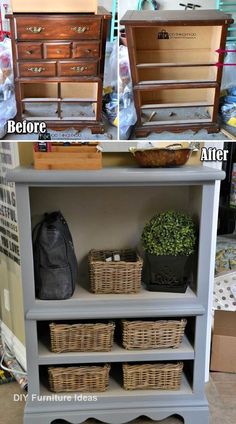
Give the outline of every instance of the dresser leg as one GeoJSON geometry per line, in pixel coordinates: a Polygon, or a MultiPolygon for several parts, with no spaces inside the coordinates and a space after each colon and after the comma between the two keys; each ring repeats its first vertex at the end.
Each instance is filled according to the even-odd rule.
{"type": "Polygon", "coordinates": [[[200,410],[198,411],[194,410],[189,412],[185,412],[181,414],[184,420],[184,424],[209,424],[209,418],[210,420],[209,414],[209,410],[205,409],[204,410],[200,410]]]}

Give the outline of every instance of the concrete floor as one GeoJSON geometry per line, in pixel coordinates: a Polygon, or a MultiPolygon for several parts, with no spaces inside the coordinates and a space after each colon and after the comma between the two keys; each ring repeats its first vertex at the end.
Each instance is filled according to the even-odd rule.
{"type": "MultiPolygon", "coordinates": [[[[215,373],[211,373],[211,380],[206,386],[206,391],[210,406],[211,416],[210,424],[235,424],[236,406],[235,396],[236,390],[236,374],[215,373]]],[[[17,383],[12,383],[0,386],[1,411],[0,416],[0,424],[23,424],[23,416],[24,402],[15,402],[13,397],[16,392],[18,394],[23,393],[17,383]]],[[[158,424],[180,424],[181,422],[179,419],[172,417],[163,421],[159,421],[158,424]]],[[[140,417],[140,418],[132,422],[132,424],[150,424],[153,422],[146,418],[140,417]]],[[[89,420],[89,424],[100,423],[93,420],[89,420]]],[[[58,423],[62,424],[61,419],[58,423]]]]}

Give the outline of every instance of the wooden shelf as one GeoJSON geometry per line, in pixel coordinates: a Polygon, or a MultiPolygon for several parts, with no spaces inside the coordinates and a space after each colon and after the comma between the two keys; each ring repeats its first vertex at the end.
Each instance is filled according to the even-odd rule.
{"type": "Polygon", "coordinates": [[[180,62],[171,62],[155,63],[149,62],[147,63],[140,63],[135,66],[138,68],[145,68],[164,67],[198,67],[205,66],[203,67],[215,66],[216,64],[215,62],[209,63],[198,63],[180,62]]]}
{"type": "MultiPolygon", "coordinates": [[[[138,85],[146,85],[167,84],[176,84],[176,80],[146,80],[144,81],[139,81],[138,85]]],[[[184,83],[182,84],[191,83],[199,83],[214,82],[214,79],[201,79],[188,79],[183,80],[178,80],[178,83],[184,83]]]]}
{"type": "Polygon", "coordinates": [[[87,103],[91,102],[93,103],[97,103],[97,99],[89,98],[24,98],[23,97],[22,102],[37,103],[49,103],[56,102],[75,103],[87,103]]]}
{"type": "Polygon", "coordinates": [[[38,351],[39,352],[38,359],[39,366],[40,365],[73,364],[113,362],[123,362],[127,361],[131,362],[138,361],[144,361],[189,360],[194,360],[194,351],[193,347],[185,335],[181,346],[177,349],[160,349],[142,350],[138,349],[134,350],[126,350],[115,342],[111,352],[76,352],[55,354],[50,351],[48,341],[43,340],[39,340],[38,351]]]}
{"type": "Polygon", "coordinates": [[[182,102],[158,104],[146,104],[141,106],[142,111],[143,110],[150,109],[154,109],[173,108],[192,107],[210,107],[214,105],[209,102],[206,102],[202,101],[200,102],[182,102]]]}
{"type": "Polygon", "coordinates": [[[59,102],[61,101],[60,98],[23,98],[22,101],[24,103],[28,102],[29,103],[48,103],[59,102]]]}
{"type": "Polygon", "coordinates": [[[167,125],[171,123],[172,125],[179,124],[184,124],[189,123],[187,124],[206,123],[211,123],[213,119],[207,118],[203,119],[187,119],[183,120],[181,119],[177,120],[173,120],[169,121],[168,120],[164,121],[163,120],[157,121],[150,121],[142,123],[143,127],[148,126],[163,125],[167,125]]]}
{"type": "MultiPolygon", "coordinates": [[[[80,121],[96,121],[96,117],[80,117],[80,121]]],[[[76,121],[79,119],[76,117],[63,117],[62,116],[61,121],[68,121],[68,120],[72,121],[76,121]]]]}
{"type": "Polygon", "coordinates": [[[61,119],[60,118],[55,116],[55,117],[50,116],[48,117],[40,116],[28,117],[23,114],[23,118],[27,121],[33,121],[31,122],[38,121],[55,121],[53,120],[57,121],[61,121],[61,119]]]}
{"type": "Polygon", "coordinates": [[[96,103],[98,102],[97,99],[91,98],[61,98],[60,100],[61,102],[76,103],[82,103],[86,102],[90,103],[88,102],[96,103]]]}

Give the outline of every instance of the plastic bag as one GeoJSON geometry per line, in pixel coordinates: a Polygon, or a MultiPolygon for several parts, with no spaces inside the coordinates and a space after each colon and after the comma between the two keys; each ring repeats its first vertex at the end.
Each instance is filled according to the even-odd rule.
{"type": "MultiPolygon", "coordinates": [[[[236,76],[236,67],[234,66],[224,66],[223,69],[223,75],[221,89],[225,90],[232,87],[233,86],[235,86],[236,76]]],[[[229,65],[236,64],[236,52],[228,52],[225,57],[224,64],[229,65]]],[[[230,50],[236,50],[236,43],[227,45],[227,49],[230,50]]]]}
{"type": "Polygon", "coordinates": [[[6,121],[15,117],[16,113],[16,104],[14,90],[14,79],[13,72],[12,61],[11,40],[7,38],[2,42],[0,42],[0,140],[4,137],[5,133],[6,121]]]}
{"type": "Polygon", "coordinates": [[[129,91],[132,92],[132,86],[130,72],[130,67],[129,62],[128,51],[127,47],[126,47],[122,45],[119,49],[119,80],[120,96],[121,104],[123,101],[123,97],[127,91],[127,87],[129,87],[129,91]]]}
{"type": "Polygon", "coordinates": [[[221,113],[223,120],[226,124],[231,126],[236,127],[236,102],[234,103],[224,103],[221,108],[221,113]]]}
{"type": "Polygon", "coordinates": [[[108,120],[112,125],[117,126],[118,124],[117,120],[118,102],[118,97],[116,92],[111,89],[111,90],[106,93],[103,97],[103,111],[105,114],[108,120]]]}
{"type": "Polygon", "coordinates": [[[133,92],[131,78],[130,73],[130,69],[128,51],[127,47],[122,45],[119,49],[119,76],[120,98],[120,113],[119,117],[120,135],[120,139],[124,140],[129,138],[131,132],[132,126],[137,122],[137,116],[134,104],[133,97],[133,92]]]}
{"type": "MultiPolygon", "coordinates": [[[[117,40],[107,46],[111,46],[111,51],[110,56],[108,60],[106,60],[105,69],[105,74],[103,96],[103,112],[111,125],[117,126],[118,124],[117,113],[118,115],[118,97],[117,90],[118,92],[117,81],[117,67],[118,65],[117,60],[117,56],[118,42],[117,40]]],[[[109,47],[107,50],[109,51],[109,47]]]]}
{"type": "Polygon", "coordinates": [[[13,84],[13,76],[12,61],[11,40],[7,38],[5,38],[3,42],[0,42],[0,84],[4,84],[6,79],[10,80],[13,84]]]}
{"type": "Polygon", "coordinates": [[[220,110],[222,118],[224,123],[231,126],[236,127],[236,86],[232,87],[226,91],[226,95],[225,96],[221,98],[221,105],[220,110]]]}
{"type": "Polygon", "coordinates": [[[118,59],[117,55],[118,47],[118,42],[117,40],[112,43],[112,49],[109,58],[106,63],[105,76],[104,86],[106,87],[110,86],[114,88],[116,92],[117,90],[117,75],[118,59]]]}
{"type": "Polygon", "coordinates": [[[133,124],[134,126],[138,118],[137,117],[133,100],[127,108],[120,109],[120,139],[125,140],[129,138],[132,128],[133,124]]]}

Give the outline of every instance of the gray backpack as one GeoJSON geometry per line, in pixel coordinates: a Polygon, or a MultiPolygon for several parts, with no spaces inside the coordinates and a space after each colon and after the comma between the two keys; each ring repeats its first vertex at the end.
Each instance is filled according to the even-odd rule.
{"type": "Polygon", "coordinates": [[[36,297],[43,300],[61,300],[70,298],[73,295],[78,278],[78,267],[71,234],[66,221],[60,212],[54,212],[49,214],[45,214],[43,219],[35,228],[33,232],[34,265],[36,297]]]}

